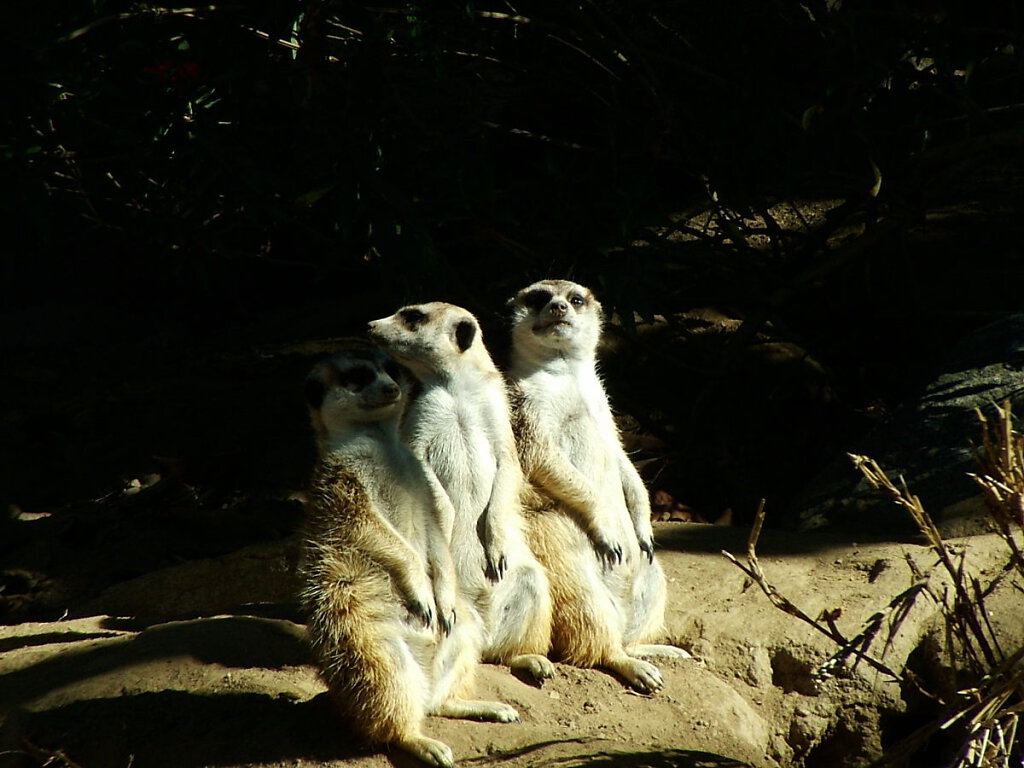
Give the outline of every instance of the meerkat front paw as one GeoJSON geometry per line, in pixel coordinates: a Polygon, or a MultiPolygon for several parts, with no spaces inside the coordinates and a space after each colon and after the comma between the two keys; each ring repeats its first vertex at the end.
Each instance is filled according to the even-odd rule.
{"type": "Polygon", "coordinates": [[[457,619],[455,607],[455,595],[449,590],[440,590],[435,592],[435,602],[437,610],[438,625],[440,630],[444,636],[450,635],[457,619]]]}
{"type": "Polygon", "coordinates": [[[639,541],[639,548],[646,558],[649,564],[653,564],[654,560],[654,544],[653,539],[644,539],[642,537],[639,541]]]}
{"type": "Polygon", "coordinates": [[[442,635],[446,637],[450,635],[451,633],[457,618],[455,610],[451,609],[449,613],[438,613],[438,625],[442,635]]]}
{"type": "Polygon", "coordinates": [[[405,602],[405,609],[426,628],[432,626],[433,620],[433,611],[429,604],[416,599],[407,599],[405,602]]]}
{"type": "Polygon", "coordinates": [[[631,509],[631,516],[633,520],[635,534],[641,551],[650,564],[654,562],[654,534],[650,519],[650,512],[639,510],[635,512],[631,509]]]}
{"type": "Polygon", "coordinates": [[[592,539],[593,545],[598,558],[605,569],[609,569],[623,562],[623,550],[620,544],[608,541],[603,537],[599,536],[592,539]]]}
{"type": "Polygon", "coordinates": [[[432,626],[434,615],[434,596],[428,582],[418,585],[410,584],[404,589],[403,602],[406,609],[410,614],[421,622],[424,627],[432,626]]]}
{"type": "Polygon", "coordinates": [[[508,569],[507,559],[504,554],[496,551],[489,551],[485,553],[485,574],[489,581],[496,583],[503,579],[508,569]]]}
{"type": "Polygon", "coordinates": [[[437,607],[437,627],[445,638],[452,634],[452,630],[455,626],[457,616],[454,607],[450,604],[443,607],[438,602],[437,607]]]}
{"type": "Polygon", "coordinates": [[[493,583],[501,581],[504,577],[508,567],[506,553],[505,539],[501,531],[497,526],[495,516],[485,511],[486,519],[481,536],[485,561],[484,570],[486,577],[493,583]]]}

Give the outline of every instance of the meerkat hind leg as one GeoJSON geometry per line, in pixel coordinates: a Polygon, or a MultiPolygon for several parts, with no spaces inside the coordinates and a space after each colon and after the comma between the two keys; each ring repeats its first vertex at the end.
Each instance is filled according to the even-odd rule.
{"type": "Polygon", "coordinates": [[[518,721],[520,717],[518,711],[510,705],[496,701],[488,701],[454,698],[450,698],[441,704],[436,711],[437,715],[448,718],[477,720],[491,722],[500,722],[505,723],[518,721]]]}
{"type": "Polygon", "coordinates": [[[511,570],[493,591],[489,622],[493,629],[489,647],[483,653],[485,661],[498,664],[507,664],[513,673],[539,684],[555,675],[555,667],[545,654],[551,645],[552,604],[548,579],[538,562],[520,564],[511,570]]]}
{"type": "Polygon", "coordinates": [[[539,684],[555,676],[555,666],[547,657],[539,654],[522,654],[509,660],[508,665],[513,672],[521,673],[528,676],[534,681],[539,684]]]}
{"type": "Polygon", "coordinates": [[[687,659],[692,658],[692,655],[684,649],[673,645],[665,644],[636,644],[627,646],[626,651],[629,655],[634,656],[648,658],[664,658],[687,659]]]}
{"type": "Polygon", "coordinates": [[[453,752],[448,745],[440,741],[423,736],[405,738],[395,742],[394,746],[402,749],[425,763],[442,768],[454,768],[455,763],[453,752]]]}
{"type": "Polygon", "coordinates": [[[603,661],[601,666],[617,674],[626,680],[629,685],[639,692],[644,693],[653,693],[661,689],[664,683],[660,670],[652,664],[641,659],[632,657],[624,653],[603,661]]]}

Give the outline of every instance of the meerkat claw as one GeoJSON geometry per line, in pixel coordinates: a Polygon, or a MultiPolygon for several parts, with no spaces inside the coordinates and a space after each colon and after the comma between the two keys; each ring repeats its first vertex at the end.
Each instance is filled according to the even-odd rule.
{"type": "Polygon", "coordinates": [[[648,563],[654,563],[654,544],[652,540],[641,540],[639,543],[642,553],[646,556],[648,563]]]}
{"type": "Polygon", "coordinates": [[[443,635],[447,637],[451,634],[455,620],[455,613],[453,609],[450,615],[450,617],[443,614],[439,614],[438,624],[443,635]]]}
{"type": "Polygon", "coordinates": [[[417,601],[407,606],[409,613],[416,617],[424,627],[431,627],[433,620],[433,611],[424,604],[417,601]]]}

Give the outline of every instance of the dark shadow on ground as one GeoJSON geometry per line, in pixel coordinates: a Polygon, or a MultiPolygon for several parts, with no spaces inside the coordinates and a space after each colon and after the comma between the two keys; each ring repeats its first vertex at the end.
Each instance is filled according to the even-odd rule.
{"type": "MultiPolygon", "coordinates": [[[[667,523],[656,526],[657,549],[692,553],[717,554],[725,550],[739,557],[745,555],[750,534],[750,528],[744,527],[688,523],[667,523]]],[[[894,538],[890,535],[876,537],[838,532],[797,532],[773,530],[762,530],[757,543],[757,554],[779,556],[812,554],[847,548],[854,544],[868,544],[874,542],[892,542],[894,538]]],[[[907,536],[906,543],[923,543],[920,538],[907,536]]]]}
{"type": "MultiPolygon", "coordinates": [[[[636,752],[595,752],[587,750],[579,754],[552,756],[537,755],[536,768],[580,768],[584,766],[602,768],[747,768],[749,764],[730,758],[696,750],[679,750],[636,752]]],[[[503,753],[504,758],[520,757],[535,752],[540,752],[549,747],[573,742],[542,742],[512,753],[503,753]]],[[[493,756],[463,760],[459,763],[466,765],[493,760],[493,756]]],[[[581,744],[592,744],[594,740],[577,740],[581,744]]]]}
{"type": "MultiPolygon", "coordinates": [[[[201,662],[235,668],[259,667],[273,669],[308,663],[310,659],[302,627],[290,622],[242,616],[203,619],[159,625],[137,635],[98,640],[87,648],[72,650],[7,674],[0,677],[0,707],[17,706],[79,681],[103,675],[118,669],[162,658],[189,656],[201,662]]],[[[41,640],[39,636],[24,638],[26,645],[41,640]]]]}
{"type": "Polygon", "coordinates": [[[348,759],[369,752],[340,724],[324,695],[302,702],[252,693],[210,695],[178,691],[163,691],[106,699],[79,701],[54,710],[35,713],[20,709],[11,715],[0,732],[0,750],[10,750],[0,761],[3,768],[25,768],[42,764],[39,754],[61,752],[80,766],[133,766],[137,768],[189,768],[201,766],[257,764],[301,758],[329,761],[348,759]]]}

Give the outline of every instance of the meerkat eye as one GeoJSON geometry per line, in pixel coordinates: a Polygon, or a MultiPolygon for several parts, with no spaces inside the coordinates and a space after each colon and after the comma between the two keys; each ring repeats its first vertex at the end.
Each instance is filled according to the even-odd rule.
{"type": "Polygon", "coordinates": [[[534,312],[538,312],[544,308],[551,300],[553,296],[551,292],[541,289],[536,289],[525,294],[522,298],[522,303],[534,312]]]}
{"type": "Polygon", "coordinates": [[[411,308],[401,310],[398,314],[402,322],[410,329],[414,329],[427,320],[427,315],[421,310],[411,308]]]}
{"type": "Polygon", "coordinates": [[[342,387],[355,392],[361,390],[371,383],[375,377],[375,373],[367,367],[353,367],[338,372],[337,383],[342,387]]]}
{"type": "Polygon", "coordinates": [[[579,294],[572,294],[569,298],[569,303],[573,306],[577,308],[583,306],[586,302],[585,298],[579,294]]]}

